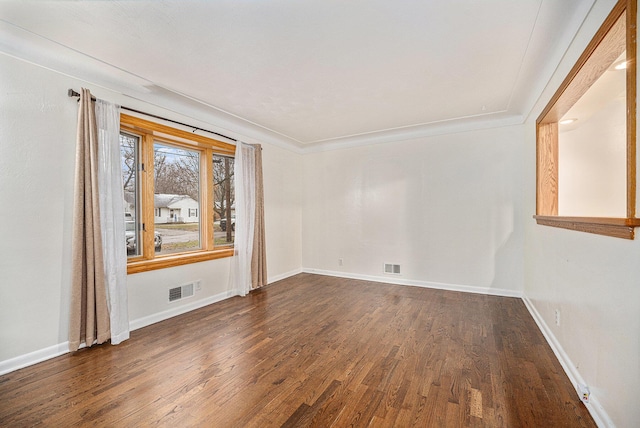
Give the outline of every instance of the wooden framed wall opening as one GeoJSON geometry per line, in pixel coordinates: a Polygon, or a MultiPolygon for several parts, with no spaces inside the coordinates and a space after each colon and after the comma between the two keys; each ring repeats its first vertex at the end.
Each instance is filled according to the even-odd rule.
{"type": "Polygon", "coordinates": [[[619,0],[596,34],[536,121],[537,131],[537,142],[536,213],[535,217],[537,224],[629,239],[634,239],[634,228],[640,226],[640,219],[636,218],[636,72],[637,0],[619,0]],[[626,214],[619,217],[565,216],[559,214],[559,167],[559,129],[558,124],[561,119],[626,50],[626,164],[620,167],[626,167],[626,214]]]}

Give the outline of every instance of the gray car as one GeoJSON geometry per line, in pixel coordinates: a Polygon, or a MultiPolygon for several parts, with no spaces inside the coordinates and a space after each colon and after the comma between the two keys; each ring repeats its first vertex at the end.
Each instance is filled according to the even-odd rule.
{"type": "MultiPolygon", "coordinates": [[[[226,231],[227,222],[228,221],[224,218],[220,220],[220,227],[222,231],[226,231]]],[[[235,231],[235,218],[232,217],[232,221],[231,228],[232,231],[235,231]]]]}
{"type": "MultiPolygon", "coordinates": [[[[135,226],[135,222],[131,220],[127,220],[125,223],[125,233],[126,239],[127,255],[135,255],[137,252],[136,233],[135,226]]],[[[157,232],[155,232],[154,243],[155,251],[157,252],[161,251],[162,245],[162,239],[161,235],[157,232]]]]}

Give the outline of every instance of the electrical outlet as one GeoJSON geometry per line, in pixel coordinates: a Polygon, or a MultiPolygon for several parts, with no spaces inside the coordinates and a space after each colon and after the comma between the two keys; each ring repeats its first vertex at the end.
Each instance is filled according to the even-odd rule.
{"type": "Polygon", "coordinates": [[[195,282],[195,291],[201,291],[201,281],[199,280],[195,282]]]}
{"type": "Polygon", "coordinates": [[[557,309],[555,311],[555,324],[558,326],[560,326],[560,311],[561,310],[557,309]]]}
{"type": "Polygon", "coordinates": [[[339,266],[343,266],[343,259],[341,258],[338,259],[338,264],[339,266]]]}
{"type": "Polygon", "coordinates": [[[578,388],[579,394],[581,401],[585,403],[586,404],[588,404],[590,399],[590,392],[589,387],[583,384],[578,384],[578,388]]]}

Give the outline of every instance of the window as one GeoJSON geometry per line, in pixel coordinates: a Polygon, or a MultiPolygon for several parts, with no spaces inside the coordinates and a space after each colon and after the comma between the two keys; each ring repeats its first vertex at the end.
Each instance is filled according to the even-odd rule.
{"type": "Polygon", "coordinates": [[[636,33],[637,8],[636,0],[619,0],[607,18],[558,90],[537,120],[537,201],[535,218],[538,224],[630,239],[634,238],[634,228],[640,226],[640,219],[635,218],[636,192],[636,33]]]}
{"type": "Polygon", "coordinates": [[[221,230],[221,213],[231,213],[226,217],[234,220],[233,156],[235,146],[178,129],[122,114],[120,139],[125,203],[126,240],[128,260],[128,273],[133,273],[224,257],[233,255],[234,227],[221,230]]]}

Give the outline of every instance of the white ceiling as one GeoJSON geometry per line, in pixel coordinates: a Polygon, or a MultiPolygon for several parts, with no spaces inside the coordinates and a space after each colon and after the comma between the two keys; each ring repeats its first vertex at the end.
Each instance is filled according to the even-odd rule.
{"type": "Polygon", "coordinates": [[[532,107],[595,0],[352,0],[253,0],[197,1],[170,0],[166,1],[80,1],[0,2],[0,51],[142,100],[171,106],[175,111],[206,110],[211,123],[266,140],[304,149],[371,143],[502,124],[521,123],[532,107]]]}

